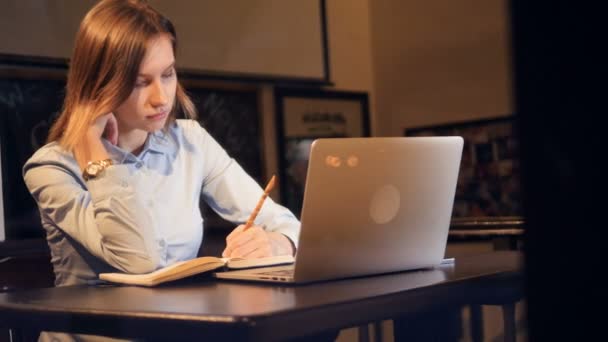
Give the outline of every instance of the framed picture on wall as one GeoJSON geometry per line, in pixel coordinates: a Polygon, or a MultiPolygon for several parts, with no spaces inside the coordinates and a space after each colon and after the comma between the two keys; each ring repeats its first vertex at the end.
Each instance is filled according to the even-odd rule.
{"type": "Polygon", "coordinates": [[[318,138],[355,137],[370,136],[368,93],[362,92],[355,92],[278,88],[275,91],[275,105],[277,117],[277,130],[279,165],[279,178],[282,203],[299,216],[301,210],[310,148],[313,141],[318,138]]]}
{"type": "Polygon", "coordinates": [[[520,184],[519,143],[515,133],[515,125],[514,115],[480,120],[411,128],[404,129],[404,136],[442,136],[451,135],[462,136],[464,140],[464,146],[453,212],[453,216],[457,221],[465,219],[480,218],[496,221],[506,218],[522,217],[522,200],[520,184]]]}

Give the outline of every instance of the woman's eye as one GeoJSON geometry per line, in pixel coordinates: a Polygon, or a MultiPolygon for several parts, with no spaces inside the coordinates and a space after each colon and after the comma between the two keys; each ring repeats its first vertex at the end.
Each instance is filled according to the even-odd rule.
{"type": "Polygon", "coordinates": [[[147,86],[148,82],[146,81],[138,81],[134,84],[136,85],[134,86],[138,88],[147,86]]]}
{"type": "Polygon", "coordinates": [[[164,78],[169,78],[173,76],[174,75],[174,71],[173,70],[169,72],[164,74],[163,75],[164,78]]]}

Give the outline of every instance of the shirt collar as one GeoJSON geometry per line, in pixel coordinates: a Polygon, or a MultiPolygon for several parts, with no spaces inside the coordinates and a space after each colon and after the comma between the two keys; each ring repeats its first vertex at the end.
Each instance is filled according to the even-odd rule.
{"type": "MultiPolygon", "coordinates": [[[[146,151],[163,154],[172,154],[176,149],[177,144],[174,139],[167,130],[160,130],[149,134],[142,150],[142,155],[146,151]]],[[[107,139],[102,139],[103,143],[111,158],[116,161],[123,163],[128,159],[133,159],[132,154],[111,143],[107,139]]]]}
{"type": "Polygon", "coordinates": [[[148,150],[152,152],[167,154],[174,152],[176,148],[176,144],[173,138],[166,129],[164,129],[149,134],[144,146],[143,151],[148,150]]]}
{"type": "Polygon", "coordinates": [[[129,153],[114,145],[104,138],[102,138],[102,142],[111,159],[120,163],[124,163],[129,153]]]}

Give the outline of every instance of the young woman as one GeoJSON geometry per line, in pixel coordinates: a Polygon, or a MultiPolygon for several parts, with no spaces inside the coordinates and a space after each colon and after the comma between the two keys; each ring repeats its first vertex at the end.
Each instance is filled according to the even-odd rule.
{"type": "MultiPolygon", "coordinates": [[[[136,0],[102,0],[87,13],[80,26],[70,62],[64,106],[60,116],[51,129],[48,144],[36,152],[24,166],[24,179],[39,208],[51,253],[57,286],[95,283],[102,272],[146,273],[179,261],[196,257],[203,238],[203,221],[199,208],[200,196],[224,218],[236,223],[244,223],[264,191],[194,119],[196,113],[193,105],[180,85],[175,70],[177,37],[172,23],[144,2],[136,0]],[[176,120],[177,114],[190,119],[176,120]]],[[[228,237],[224,256],[239,256],[251,258],[295,253],[300,224],[291,212],[268,198],[252,227],[245,231],[239,225],[228,237]]],[[[57,338],[68,341],[76,336],[41,334],[41,341],[57,338]]]]}

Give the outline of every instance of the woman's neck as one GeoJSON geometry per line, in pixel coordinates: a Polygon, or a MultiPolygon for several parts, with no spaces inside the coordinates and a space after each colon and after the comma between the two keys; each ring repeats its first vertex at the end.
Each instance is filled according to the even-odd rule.
{"type": "Polygon", "coordinates": [[[136,156],[141,152],[148,136],[148,132],[141,130],[134,129],[128,132],[120,132],[118,136],[118,146],[122,149],[130,152],[136,156]]]}

